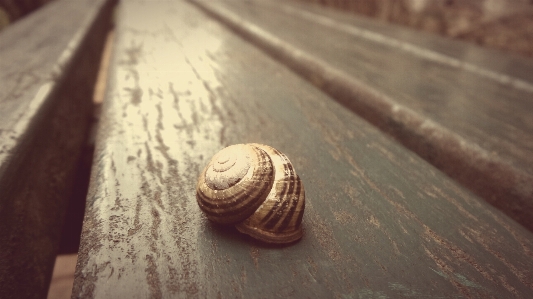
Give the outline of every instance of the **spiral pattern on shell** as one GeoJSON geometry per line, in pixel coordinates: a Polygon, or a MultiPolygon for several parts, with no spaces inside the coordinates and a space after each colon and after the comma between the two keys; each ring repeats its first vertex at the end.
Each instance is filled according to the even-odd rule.
{"type": "Polygon", "coordinates": [[[303,234],[301,226],[305,205],[305,194],[303,185],[287,156],[270,146],[259,144],[236,144],[228,147],[215,154],[201,174],[197,186],[197,200],[201,209],[211,221],[223,224],[235,224],[238,230],[264,242],[271,243],[289,243],[300,239],[303,234]]]}

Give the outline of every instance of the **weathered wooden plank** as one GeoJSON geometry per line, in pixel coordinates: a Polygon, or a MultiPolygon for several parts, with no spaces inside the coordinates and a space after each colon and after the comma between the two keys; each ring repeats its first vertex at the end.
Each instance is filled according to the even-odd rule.
{"type": "Polygon", "coordinates": [[[61,228],[70,186],[80,150],[85,140],[92,109],[91,102],[92,92],[102,45],[109,25],[112,1],[58,1],[45,7],[2,31],[0,35],[0,147],[0,259],[0,298],[42,298],[46,296],[60,237],[61,228]]]}
{"type": "Polygon", "coordinates": [[[442,297],[450,298],[477,297],[487,298],[526,297],[533,290],[533,235],[509,218],[451,180],[428,163],[404,148],[263,53],[184,2],[135,1],[120,3],[117,19],[117,41],[110,76],[110,83],[100,125],[73,292],[74,298],[269,297],[355,298],[442,297]],[[194,196],[198,174],[213,154],[225,146],[245,142],[262,142],[273,146],[289,155],[305,185],[307,197],[303,239],[290,247],[263,246],[233,229],[212,225],[199,210],[194,196]]]}
{"type": "MultiPolygon", "coordinates": [[[[456,44],[441,51],[424,47],[425,42],[434,42],[439,37],[423,38],[417,43],[395,38],[379,32],[374,32],[358,25],[337,20],[331,11],[327,16],[306,10],[305,6],[293,7],[280,2],[250,1],[244,3],[228,0],[215,2],[193,1],[207,12],[293,69],[336,99],[341,103],[395,138],[403,144],[472,190],[528,228],[533,231],[533,176],[532,169],[533,131],[531,120],[533,84],[530,80],[532,61],[510,57],[464,44],[456,44]],[[470,58],[470,48],[473,54],[484,52],[484,58],[470,58]],[[490,58],[501,63],[485,63],[490,58]],[[464,55],[456,52],[460,45],[464,55]],[[508,69],[502,69],[501,64],[505,64],[508,69]],[[518,77],[513,77],[516,70],[518,77]],[[518,60],[522,65],[516,66],[518,60]]],[[[409,37],[409,30],[402,30],[409,37]]]]}

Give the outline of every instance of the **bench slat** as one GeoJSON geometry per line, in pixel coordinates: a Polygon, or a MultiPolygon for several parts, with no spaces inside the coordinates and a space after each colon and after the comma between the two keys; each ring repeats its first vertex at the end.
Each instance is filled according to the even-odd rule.
{"type": "Polygon", "coordinates": [[[92,93],[105,34],[109,27],[111,10],[113,1],[99,0],[95,1],[57,1],[46,6],[0,32],[0,245],[0,298],[42,298],[46,296],[59,243],[63,220],[79,154],[86,140],[88,127],[92,113],[92,93]]]}
{"type": "Polygon", "coordinates": [[[110,76],[110,82],[99,130],[73,293],[75,298],[266,297],[304,297],[329,298],[425,296],[430,297],[526,297],[533,289],[533,235],[503,214],[454,182],[432,166],[385,135],[277,62],[185,2],[134,2],[120,3],[116,30],[117,38],[110,76]],[[228,144],[258,142],[272,145],[288,155],[305,185],[307,197],[303,239],[294,245],[280,248],[260,244],[232,229],[211,224],[196,205],[195,188],[199,173],[213,154],[228,144]]]}

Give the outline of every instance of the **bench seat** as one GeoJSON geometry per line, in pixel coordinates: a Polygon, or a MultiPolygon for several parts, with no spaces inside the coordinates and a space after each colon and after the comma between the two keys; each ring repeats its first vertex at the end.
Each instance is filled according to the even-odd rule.
{"type": "Polygon", "coordinates": [[[118,6],[115,49],[111,63],[109,89],[102,109],[72,298],[223,298],[234,297],[357,298],[440,297],[525,297],[533,291],[533,234],[479,197],[336,101],[330,96],[187,2],[124,1],[118,6]],[[198,175],[213,154],[228,145],[249,142],[269,144],[287,154],[304,183],[307,197],[303,239],[292,246],[278,247],[261,244],[229,228],[214,225],[202,214],[196,202],[195,189],[198,175]]]}

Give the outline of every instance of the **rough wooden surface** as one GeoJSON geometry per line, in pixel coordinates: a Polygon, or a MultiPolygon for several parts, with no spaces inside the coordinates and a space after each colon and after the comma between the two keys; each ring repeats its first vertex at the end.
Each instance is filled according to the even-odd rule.
{"type": "Polygon", "coordinates": [[[100,125],[73,292],[73,298],[162,298],[227,297],[370,298],[426,297],[439,298],[526,298],[533,290],[533,235],[505,215],[454,182],[432,166],[394,141],[262,52],[185,2],[124,1],[119,6],[116,32],[117,40],[110,76],[110,83],[100,125]],[[211,224],[196,205],[195,192],[197,176],[213,154],[228,144],[258,142],[271,145],[287,154],[305,185],[307,196],[303,239],[290,247],[273,247],[260,244],[232,229],[211,224]]]}
{"type": "Polygon", "coordinates": [[[533,184],[532,161],[533,140],[531,119],[533,86],[530,79],[533,61],[508,56],[437,37],[419,36],[415,32],[389,26],[390,32],[386,33],[385,25],[378,26],[369,20],[349,20],[340,13],[323,13],[304,5],[293,7],[284,3],[258,0],[243,2],[228,0],[216,2],[194,1],[199,7],[272,56],[285,64],[348,108],[397,139],[401,143],[470,189],[526,227],[533,231],[533,184]],[[447,47],[436,47],[448,43],[447,47]]]}
{"type": "Polygon", "coordinates": [[[105,33],[109,26],[112,1],[58,1],[47,6],[1,32],[0,39],[0,153],[0,298],[44,298],[47,292],[57,249],[70,186],[81,147],[86,138],[86,131],[91,113],[91,95],[105,33]]]}

